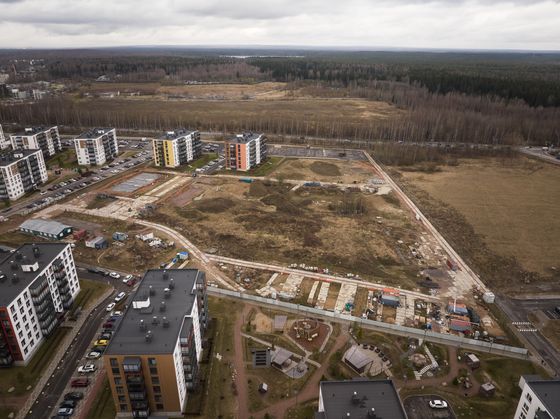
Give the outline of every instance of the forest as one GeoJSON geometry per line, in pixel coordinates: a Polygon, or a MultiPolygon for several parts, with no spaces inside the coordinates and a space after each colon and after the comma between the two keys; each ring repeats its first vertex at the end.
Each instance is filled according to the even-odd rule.
{"type": "Polygon", "coordinates": [[[91,82],[101,75],[107,75],[112,81],[141,83],[148,82],[175,85],[193,82],[230,83],[284,82],[288,90],[314,98],[352,98],[389,103],[402,112],[385,120],[365,120],[357,125],[340,118],[322,120],[318,117],[310,121],[305,115],[288,121],[282,114],[273,112],[265,115],[251,114],[245,118],[216,120],[217,114],[202,118],[192,117],[178,109],[177,103],[154,103],[153,109],[140,108],[122,101],[111,112],[98,102],[76,102],[66,96],[51,97],[42,102],[28,103],[0,102],[0,120],[18,124],[41,124],[52,123],[81,127],[103,125],[134,129],[164,129],[168,126],[195,126],[200,129],[230,132],[246,129],[264,131],[272,134],[365,140],[435,141],[517,145],[522,144],[560,144],[560,54],[533,53],[433,52],[385,52],[282,50],[183,50],[134,49],[128,50],[65,51],[0,51],[0,69],[10,74],[9,83],[39,80],[58,81],[68,86],[91,82]],[[34,72],[22,71],[32,59],[41,59],[34,72]]]}

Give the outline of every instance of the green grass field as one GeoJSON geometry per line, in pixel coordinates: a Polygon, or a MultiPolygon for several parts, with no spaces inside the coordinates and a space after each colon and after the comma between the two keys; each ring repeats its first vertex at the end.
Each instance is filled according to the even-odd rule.
{"type": "Polygon", "coordinates": [[[102,390],[98,393],[91,409],[88,414],[87,419],[112,419],[116,416],[116,411],[111,392],[107,378],[105,378],[102,390]]]}

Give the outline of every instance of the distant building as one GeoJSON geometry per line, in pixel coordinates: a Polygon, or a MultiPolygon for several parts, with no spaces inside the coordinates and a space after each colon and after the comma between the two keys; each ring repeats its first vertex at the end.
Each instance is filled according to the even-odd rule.
{"type": "Polygon", "coordinates": [[[116,329],[104,354],[104,361],[118,417],[182,417],[188,402],[188,391],[197,387],[199,380],[199,367],[202,357],[202,339],[207,326],[207,303],[205,274],[195,269],[174,269],[172,270],[151,270],[147,271],[116,329]]]}
{"type": "Polygon", "coordinates": [[[22,232],[52,240],[60,240],[68,235],[72,233],[72,227],[63,224],[57,221],[41,219],[29,219],[23,222],[19,227],[22,232]]]}
{"type": "Polygon", "coordinates": [[[154,157],[154,164],[157,166],[175,168],[189,163],[197,159],[201,156],[201,151],[202,147],[200,139],[200,133],[197,131],[191,131],[184,129],[178,129],[174,131],[169,131],[159,138],[152,140],[152,144],[154,157]]]}
{"type": "Polygon", "coordinates": [[[9,140],[7,140],[4,134],[2,127],[2,125],[0,125],[0,150],[4,150],[8,148],[11,144],[9,140]]]}
{"type": "Polygon", "coordinates": [[[235,136],[226,140],[225,145],[225,165],[226,169],[242,171],[248,171],[256,167],[266,160],[267,156],[267,140],[264,134],[243,133],[235,136]]]}
{"type": "Polygon", "coordinates": [[[44,159],[47,159],[54,156],[58,152],[62,151],[62,147],[59,133],[57,125],[49,128],[39,127],[31,127],[25,128],[23,132],[10,136],[11,143],[14,150],[18,149],[33,150],[39,149],[42,151],[44,159]]]}
{"type": "Polygon", "coordinates": [[[349,380],[347,381],[324,381],[320,382],[318,411],[315,415],[315,419],[365,418],[376,418],[407,419],[401,400],[391,380],[349,380]]]}
{"type": "Polygon", "coordinates": [[[514,417],[514,419],[560,419],[560,380],[544,380],[540,377],[536,376],[522,376],[519,382],[519,386],[522,391],[514,417]]]}
{"type": "Polygon", "coordinates": [[[118,142],[115,128],[94,128],[79,135],[74,141],[75,149],[79,165],[94,166],[102,165],[116,157],[119,151],[118,146],[118,142]]]}
{"type": "Polygon", "coordinates": [[[70,308],[80,289],[77,273],[70,245],[54,243],[23,244],[13,253],[0,257],[0,318],[1,322],[0,333],[0,366],[19,365],[27,364],[46,337],[52,334],[59,322],[62,314],[70,308]]]}
{"type": "Polygon", "coordinates": [[[38,189],[39,186],[47,181],[48,177],[44,158],[41,150],[17,150],[0,155],[0,199],[16,200],[24,195],[28,192],[38,189]]]}

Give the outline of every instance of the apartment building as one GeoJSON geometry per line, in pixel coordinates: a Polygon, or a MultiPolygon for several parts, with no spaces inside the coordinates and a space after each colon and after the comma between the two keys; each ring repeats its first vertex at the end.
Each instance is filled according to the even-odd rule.
{"type": "Polygon", "coordinates": [[[560,419],[560,396],[560,380],[545,380],[538,376],[521,376],[519,384],[522,391],[514,417],[514,419],[560,419]]]}
{"type": "Polygon", "coordinates": [[[0,155],[0,199],[16,200],[28,192],[35,190],[42,184],[48,180],[47,172],[42,150],[16,150],[0,155]]]}
{"type": "Polygon", "coordinates": [[[189,163],[197,159],[201,156],[201,151],[202,145],[200,139],[200,132],[183,129],[177,129],[173,131],[168,131],[158,139],[153,139],[152,142],[154,158],[154,164],[157,166],[175,168],[189,163]]]}
{"type": "Polygon", "coordinates": [[[363,418],[378,418],[407,419],[407,415],[392,380],[364,380],[326,381],[320,382],[318,411],[315,415],[315,419],[363,418]]]}
{"type": "Polygon", "coordinates": [[[65,311],[69,309],[80,290],[79,282],[70,244],[62,243],[23,244],[14,252],[0,257],[0,366],[19,365],[26,365],[45,339],[53,333],[65,311]]]}
{"type": "Polygon", "coordinates": [[[79,165],[94,166],[102,165],[116,157],[119,151],[118,146],[118,142],[115,128],[94,128],[79,135],[74,141],[75,149],[79,165]]]}
{"type": "Polygon", "coordinates": [[[194,269],[175,269],[171,270],[150,270],[146,272],[119,324],[104,354],[104,360],[117,412],[117,417],[180,416],[184,413],[188,397],[188,391],[198,386],[199,376],[199,365],[202,354],[202,338],[207,326],[207,308],[206,281],[204,272],[194,269]]]}
{"type": "Polygon", "coordinates": [[[228,139],[225,143],[225,165],[226,169],[242,171],[248,171],[259,165],[267,159],[267,140],[264,134],[244,133],[228,139]]]}
{"type": "Polygon", "coordinates": [[[25,128],[24,132],[9,136],[13,150],[21,149],[30,150],[40,149],[42,152],[45,159],[52,157],[58,152],[62,150],[62,147],[57,125],[49,128],[39,127],[33,127],[25,128]]]}
{"type": "Polygon", "coordinates": [[[9,148],[11,144],[9,140],[7,140],[4,134],[3,129],[1,123],[0,125],[0,150],[5,150],[9,148]]]}

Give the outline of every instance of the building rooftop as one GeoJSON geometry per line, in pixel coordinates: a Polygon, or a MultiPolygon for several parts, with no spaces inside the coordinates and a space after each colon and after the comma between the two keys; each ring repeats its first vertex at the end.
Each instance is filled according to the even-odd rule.
{"type": "Polygon", "coordinates": [[[250,132],[247,132],[242,134],[238,134],[232,137],[228,138],[228,140],[226,141],[237,143],[244,144],[256,139],[257,139],[263,136],[263,134],[254,133],[250,132]]]}
{"type": "Polygon", "coordinates": [[[406,419],[407,417],[397,392],[391,380],[350,380],[346,381],[328,381],[320,383],[321,394],[324,408],[324,412],[317,413],[315,417],[318,419],[337,419],[345,417],[349,417],[355,419],[364,419],[372,417],[387,419],[406,419]],[[372,415],[374,408],[375,416],[372,415]]]}
{"type": "Polygon", "coordinates": [[[537,396],[541,402],[546,408],[549,414],[553,418],[560,418],[560,397],[557,396],[560,394],[560,380],[548,380],[532,381],[533,380],[526,382],[537,396]]]}
{"type": "Polygon", "coordinates": [[[52,262],[52,260],[66,248],[70,244],[64,243],[38,243],[34,244],[25,244],[16,249],[13,253],[7,253],[0,254],[0,306],[8,306],[18,294],[19,294],[39,276],[46,265],[52,262]],[[24,272],[20,265],[33,264],[38,261],[39,269],[33,272],[24,272]],[[14,274],[18,276],[14,282],[14,274]],[[33,251],[35,247],[39,251],[33,251]]]}
{"type": "Polygon", "coordinates": [[[115,129],[116,128],[110,128],[104,127],[106,128],[93,128],[80,134],[76,139],[95,139],[115,129]]]}
{"type": "Polygon", "coordinates": [[[172,140],[183,137],[183,136],[187,136],[196,132],[196,130],[192,130],[183,128],[178,128],[178,129],[167,131],[158,138],[161,140],[172,140]]]}
{"type": "Polygon", "coordinates": [[[54,127],[55,126],[51,127],[36,126],[34,127],[28,127],[24,128],[24,130],[17,133],[12,136],[18,137],[21,136],[26,136],[35,135],[42,132],[47,131],[54,127]]]}
{"type": "Polygon", "coordinates": [[[204,280],[204,273],[196,269],[170,269],[168,270],[150,270],[146,272],[138,288],[134,294],[110,342],[105,354],[123,355],[165,354],[173,352],[177,341],[182,332],[184,322],[189,322],[184,318],[191,313],[196,296],[196,284],[204,280]],[[161,306],[165,307],[163,312],[161,306]]]}
{"type": "Polygon", "coordinates": [[[370,364],[371,364],[372,360],[360,347],[359,345],[355,345],[346,352],[344,356],[344,360],[349,363],[357,369],[363,368],[370,364]]]}
{"type": "Polygon", "coordinates": [[[38,218],[36,219],[29,219],[24,221],[19,227],[22,228],[43,232],[48,234],[52,234],[57,235],[63,230],[67,228],[71,228],[70,226],[66,225],[54,220],[47,220],[38,218]]]}
{"type": "Polygon", "coordinates": [[[0,154],[0,167],[8,166],[24,158],[36,153],[41,150],[35,149],[19,149],[8,152],[0,154]]]}

